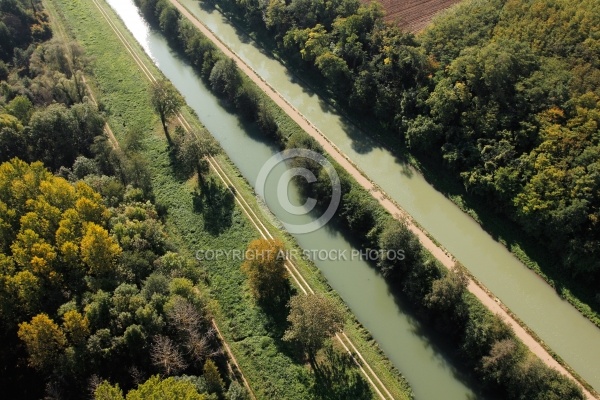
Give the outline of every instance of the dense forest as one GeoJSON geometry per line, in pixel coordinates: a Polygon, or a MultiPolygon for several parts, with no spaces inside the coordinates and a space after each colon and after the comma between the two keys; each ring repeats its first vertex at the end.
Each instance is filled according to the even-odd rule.
{"type": "Polygon", "coordinates": [[[245,389],[224,374],[226,361],[206,307],[207,301],[198,286],[205,278],[197,260],[179,253],[168,239],[161,214],[164,210],[154,205],[148,166],[139,153],[141,132],[131,130],[120,148],[104,136],[105,116],[89,95],[84,76],[88,69],[88,60],[79,44],[53,38],[45,11],[38,1],[0,0],[0,255],[0,339],[3,344],[0,353],[0,387],[19,398],[81,398],[95,395],[97,399],[122,398],[125,390],[128,399],[149,398],[159,393],[167,398],[214,399],[220,398],[245,399],[245,389]]]}
{"type": "Polygon", "coordinates": [[[600,24],[600,6],[597,0],[575,2],[564,0],[466,0],[435,20],[431,26],[416,37],[384,22],[382,9],[378,2],[363,4],[357,0],[315,1],[229,1],[219,2],[219,6],[233,13],[251,29],[266,32],[275,39],[280,54],[299,69],[319,75],[338,104],[354,113],[378,119],[394,137],[398,137],[417,155],[438,160],[455,174],[470,194],[518,224],[526,234],[538,239],[559,263],[564,274],[596,288],[600,280],[599,175],[600,44],[597,29],[600,24]]]}
{"type": "MultiPolygon", "coordinates": [[[[342,192],[341,203],[335,219],[347,232],[352,232],[365,248],[380,250],[402,250],[406,258],[380,259],[376,267],[387,278],[396,294],[409,304],[422,321],[442,333],[455,349],[454,353],[486,390],[510,399],[580,399],[584,396],[575,383],[548,367],[525,347],[503,321],[484,307],[467,289],[467,280],[460,265],[456,267],[457,272],[449,271],[430,255],[403,222],[395,219],[383,209],[371,195],[354,181],[344,170],[337,166],[342,192]]],[[[236,111],[242,119],[255,122],[264,135],[272,139],[283,149],[307,148],[323,154],[323,149],[304,131],[296,131],[278,117],[276,111],[265,102],[232,60],[226,58],[166,0],[136,0],[137,5],[151,24],[164,33],[166,37],[206,81],[208,87],[236,111]]],[[[309,168],[317,178],[317,183],[301,185],[301,190],[319,201],[322,206],[327,206],[332,195],[329,177],[320,165],[306,160],[293,160],[293,166],[309,168]]],[[[263,278],[247,272],[256,298],[278,299],[282,297],[282,271],[271,265],[263,278]]],[[[334,322],[335,318],[324,316],[320,319],[334,322]]],[[[293,309],[288,318],[295,320],[293,309]]]]}

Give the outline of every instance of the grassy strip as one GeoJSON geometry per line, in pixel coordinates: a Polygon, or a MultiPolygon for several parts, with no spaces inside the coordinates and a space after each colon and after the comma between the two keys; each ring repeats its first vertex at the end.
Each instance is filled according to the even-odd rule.
{"type": "MultiPolygon", "coordinates": [[[[150,162],[154,191],[157,201],[168,209],[167,224],[171,238],[180,249],[190,253],[199,248],[243,249],[257,234],[238,209],[233,210],[232,224],[219,235],[211,235],[204,230],[204,220],[201,213],[194,212],[193,182],[185,182],[175,177],[166,142],[148,101],[148,86],[143,75],[117,39],[107,40],[109,29],[96,9],[79,1],[55,0],[68,23],[72,33],[94,58],[95,83],[100,94],[99,99],[108,112],[110,121],[118,138],[122,139],[128,128],[134,127],[148,132],[144,141],[144,154],[150,162]]],[[[271,398],[302,399],[311,397],[308,389],[313,383],[313,378],[302,365],[297,363],[283,350],[277,338],[271,338],[269,330],[270,322],[267,315],[255,305],[245,285],[245,279],[236,262],[221,261],[204,263],[210,281],[207,289],[213,299],[212,307],[227,339],[233,341],[232,346],[248,378],[260,397],[271,398]]],[[[365,344],[360,346],[370,351],[364,356],[371,361],[376,359],[379,365],[375,364],[376,370],[399,398],[410,398],[406,383],[389,371],[389,362],[383,358],[376,345],[365,344]]],[[[303,265],[302,270],[312,272],[306,276],[309,282],[324,291],[330,290],[314,266],[303,265]]],[[[246,188],[240,192],[258,211],[258,206],[250,188],[239,173],[235,173],[235,180],[246,188]]],[[[291,237],[284,235],[285,240],[289,246],[296,246],[291,237]]],[[[229,162],[222,163],[231,172],[235,172],[235,167],[229,162]]],[[[152,66],[151,70],[156,73],[156,69],[152,66]]]]}

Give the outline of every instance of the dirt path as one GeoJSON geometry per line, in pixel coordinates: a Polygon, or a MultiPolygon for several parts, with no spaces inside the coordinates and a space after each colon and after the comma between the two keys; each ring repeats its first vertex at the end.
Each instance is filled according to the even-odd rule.
{"type": "MultiPolygon", "coordinates": [[[[379,188],[368,179],[363,172],[358,169],[339,148],[329,141],[318,129],[279,93],[265,81],[247,64],[235,53],[231,50],[209,29],[176,0],[169,0],[173,5],[228,57],[234,60],[239,68],[291,118],[306,132],[317,141],[330,156],[338,163],[389,212],[397,218],[405,218],[409,229],[418,237],[422,245],[430,252],[448,269],[454,268],[455,260],[448,252],[437,246],[428,235],[414,223],[411,217],[400,207],[396,204],[379,188]]],[[[557,362],[543,346],[514,318],[507,311],[507,307],[502,305],[499,300],[479,283],[469,278],[468,290],[480,300],[488,309],[501,317],[514,331],[516,336],[536,355],[547,365],[576,382],[582,389],[589,400],[596,399],[567,369],[557,362]]]]}

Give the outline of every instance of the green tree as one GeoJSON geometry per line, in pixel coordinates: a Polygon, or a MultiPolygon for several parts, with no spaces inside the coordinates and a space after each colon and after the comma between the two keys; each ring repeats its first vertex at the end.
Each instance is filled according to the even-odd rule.
{"type": "Polygon", "coordinates": [[[165,134],[170,142],[170,137],[167,125],[169,119],[179,112],[180,108],[184,105],[184,100],[172,84],[166,78],[152,83],[150,94],[151,103],[156,113],[159,115],[165,134]]]}
{"type": "Polygon", "coordinates": [[[248,395],[246,391],[242,385],[241,385],[236,381],[232,381],[227,392],[226,396],[227,400],[248,400],[248,395]]]}
{"type": "Polygon", "coordinates": [[[331,38],[323,25],[318,24],[311,28],[302,29],[294,28],[287,33],[284,39],[284,44],[289,48],[295,46],[299,48],[302,59],[312,63],[320,56],[326,52],[331,38]]]}
{"type": "Polygon", "coordinates": [[[182,139],[177,144],[177,156],[179,160],[183,165],[185,169],[196,172],[198,176],[198,181],[201,186],[205,185],[204,178],[209,171],[209,164],[206,157],[212,157],[218,154],[220,150],[215,140],[210,135],[204,134],[197,134],[193,133],[184,133],[182,139]]]}
{"type": "Polygon", "coordinates": [[[57,168],[62,165],[71,166],[76,158],[77,154],[74,142],[70,133],[76,131],[76,124],[72,117],[65,106],[61,104],[54,104],[45,109],[35,112],[31,118],[28,142],[33,146],[33,155],[36,159],[44,161],[44,163],[52,168],[57,168]]]}
{"type": "Polygon", "coordinates": [[[460,266],[453,271],[448,272],[441,278],[435,281],[434,282],[430,291],[425,298],[425,303],[428,307],[445,312],[452,311],[461,301],[463,295],[467,287],[468,282],[468,278],[464,273],[460,266]]]}
{"type": "Polygon", "coordinates": [[[279,33],[286,33],[291,25],[291,22],[288,14],[286,11],[286,3],[281,0],[269,0],[269,2],[265,12],[265,24],[268,29],[273,29],[279,33]]]}
{"type": "Polygon", "coordinates": [[[172,5],[164,1],[165,5],[159,15],[159,25],[160,29],[164,32],[168,39],[173,39],[177,34],[177,29],[179,17],[178,11],[172,5]]]}
{"type": "Polygon", "coordinates": [[[79,179],[83,179],[89,175],[95,175],[99,173],[98,165],[95,160],[88,158],[84,156],[79,156],[75,161],[72,167],[73,174],[75,178],[79,179]]]}
{"type": "Polygon", "coordinates": [[[322,294],[318,294],[297,295],[291,298],[289,304],[290,312],[287,318],[291,325],[285,332],[282,340],[295,342],[299,344],[307,356],[309,361],[313,366],[316,365],[316,355],[323,345],[325,340],[342,330],[344,323],[344,314],[337,304],[330,298],[322,294]]]}
{"type": "Polygon", "coordinates": [[[563,376],[556,370],[548,367],[538,358],[530,353],[527,358],[517,366],[509,385],[509,396],[512,398],[523,398],[535,400],[558,400],[565,399],[582,400],[585,398],[581,390],[574,381],[563,376]]]}
{"type": "Polygon", "coordinates": [[[468,316],[468,308],[463,296],[466,292],[468,281],[468,277],[464,274],[462,266],[458,266],[452,271],[448,271],[440,278],[433,281],[430,292],[424,297],[424,304],[435,316],[435,323],[439,329],[450,334],[457,334],[463,329],[465,321],[468,316]]]}
{"type": "Polygon", "coordinates": [[[22,124],[27,125],[31,117],[33,110],[33,105],[27,96],[19,95],[9,102],[6,107],[7,111],[12,115],[16,117],[20,120],[22,124]]]}
{"type": "Polygon", "coordinates": [[[123,167],[122,173],[125,181],[133,186],[142,190],[145,196],[149,196],[152,191],[152,186],[151,177],[149,169],[149,161],[139,153],[131,153],[126,158],[123,167]]]}
{"type": "Polygon", "coordinates": [[[469,305],[469,317],[465,327],[464,336],[461,351],[468,363],[472,365],[477,365],[481,362],[482,358],[489,355],[492,348],[496,342],[512,338],[513,333],[509,327],[497,316],[488,311],[481,303],[474,303],[469,305]]]}
{"type": "Polygon", "coordinates": [[[344,84],[349,80],[351,72],[345,60],[342,58],[330,52],[325,52],[316,58],[315,63],[323,75],[332,85],[335,88],[342,91],[339,87],[348,87],[344,84]]]}
{"type": "Polygon", "coordinates": [[[430,28],[424,31],[421,38],[424,47],[427,52],[444,66],[459,55],[462,50],[469,47],[479,47],[490,37],[504,7],[504,0],[481,0],[461,2],[447,11],[443,17],[437,18],[430,28]]]}
{"type": "Polygon", "coordinates": [[[29,158],[29,154],[26,137],[23,133],[16,130],[13,127],[0,127],[0,162],[8,161],[16,157],[26,160],[29,158]]]}
{"type": "Polygon", "coordinates": [[[210,73],[209,80],[212,89],[219,95],[224,96],[230,101],[234,100],[236,91],[240,85],[240,77],[234,60],[230,58],[223,58],[216,62],[210,73]]]}
{"type": "Polygon", "coordinates": [[[357,68],[364,64],[367,60],[368,55],[364,45],[368,42],[368,37],[374,30],[383,28],[383,19],[384,11],[382,5],[377,2],[371,2],[366,5],[362,5],[358,8],[357,12],[347,17],[338,17],[334,22],[332,28],[332,34],[337,40],[335,52],[343,57],[352,69],[357,68]]]}
{"type": "Polygon", "coordinates": [[[277,137],[279,131],[279,127],[275,118],[272,111],[268,107],[265,102],[259,102],[257,108],[257,123],[262,132],[268,136],[275,138],[277,137]]]}
{"type": "Polygon", "coordinates": [[[32,158],[43,161],[49,167],[56,170],[61,166],[71,166],[78,155],[87,153],[95,137],[102,134],[104,121],[95,106],[88,104],[77,104],[69,109],[61,104],[52,104],[46,108],[33,113],[29,126],[27,142],[33,150],[32,158]]]}
{"type": "Polygon", "coordinates": [[[422,247],[416,236],[410,231],[404,221],[398,221],[394,219],[389,221],[385,226],[379,236],[378,245],[382,252],[382,256],[378,261],[378,266],[384,276],[390,276],[395,274],[398,276],[403,276],[412,268],[422,260],[422,247]],[[400,258],[399,254],[403,255],[400,258]]]}
{"type": "Polygon", "coordinates": [[[257,90],[249,84],[247,82],[246,84],[242,84],[236,89],[234,102],[235,106],[240,114],[245,118],[249,120],[256,120],[257,116],[258,109],[260,101],[260,96],[257,90]]]}
{"type": "Polygon", "coordinates": [[[434,148],[437,146],[442,138],[442,127],[434,122],[431,118],[423,115],[417,115],[417,117],[409,122],[406,134],[406,141],[411,150],[424,152],[434,148]]]}
{"type": "Polygon", "coordinates": [[[494,343],[488,355],[483,357],[481,361],[481,367],[484,372],[486,380],[500,384],[509,380],[517,372],[516,367],[525,354],[521,345],[520,347],[515,340],[511,338],[507,338],[494,343]]]}
{"type": "Polygon", "coordinates": [[[375,226],[375,203],[371,197],[366,193],[359,189],[355,186],[351,186],[350,190],[345,192],[342,197],[340,215],[344,217],[351,230],[356,233],[369,233],[375,226]]]}
{"type": "Polygon", "coordinates": [[[216,365],[212,360],[208,359],[205,363],[203,369],[203,373],[209,393],[213,393],[222,394],[225,386],[224,382],[221,377],[220,373],[216,365]]]}

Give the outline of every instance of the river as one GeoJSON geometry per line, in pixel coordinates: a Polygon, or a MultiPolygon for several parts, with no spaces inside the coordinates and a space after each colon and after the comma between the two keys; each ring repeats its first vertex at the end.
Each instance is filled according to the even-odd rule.
{"type": "MultiPolygon", "coordinates": [[[[366,261],[346,256],[347,260],[317,259],[315,263],[333,288],[343,299],[360,322],[368,329],[389,359],[408,380],[417,399],[445,399],[452,400],[482,398],[474,392],[467,381],[456,369],[440,347],[440,341],[428,333],[405,309],[390,292],[387,284],[366,261]]],[[[150,29],[135,7],[132,0],[107,0],[146,52],[165,75],[179,90],[207,128],[215,137],[248,181],[254,186],[261,168],[278,150],[261,139],[261,134],[244,124],[234,115],[225,109],[194,72],[192,68],[174,53],[160,34],[150,29]]],[[[355,247],[330,224],[310,233],[294,235],[303,249],[335,251],[341,254],[350,254],[355,247]]],[[[311,217],[307,215],[293,216],[287,215],[273,194],[277,191],[277,179],[286,168],[282,162],[269,176],[266,187],[266,200],[270,210],[280,218],[293,218],[296,223],[308,222],[311,217]]],[[[297,193],[290,187],[291,202],[300,202],[297,193]]]]}

